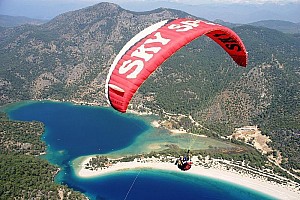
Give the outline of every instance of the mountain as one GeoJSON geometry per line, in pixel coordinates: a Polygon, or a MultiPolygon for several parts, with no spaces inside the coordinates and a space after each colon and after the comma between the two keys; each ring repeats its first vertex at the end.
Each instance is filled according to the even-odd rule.
{"type": "MultiPolygon", "coordinates": [[[[263,20],[279,20],[290,21],[295,23],[299,23],[300,15],[299,16],[300,5],[299,1],[292,1],[281,2],[269,1],[266,3],[255,1],[229,1],[212,1],[195,0],[193,4],[191,1],[157,0],[133,0],[129,1],[113,0],[109,2],[116,2],[125,9],[139,12],[143,12],[160,8],[168,8],[177,9],[188,13],[198,17],[205,18],[212,21],[219,19],[234,23],[241,23],[245,24],[263,20]]],[[[24,1],[16,0],[11,0],[7,1],[1,1],[1,13],[6,15],[15,16],[24,16],[36,19],[51,19],[60,14],[92,5],[98,1],[92,0],[63,1],[53,0],[45,0],[41,1],[35,0],[28,0],[24,1]]]]}
{"type": "Polygon", "coordinates": [[[13,27],[22,25],[27,24],[38,25],[42,24],[46,22],[46,20],[34,19],[31,18],[18,16],[19,17],[14,16],[0,15],[0,27],[13,27]]]}
{"type": "MultiPolygon", "coordinates": [[[[246,125],[257,125],[274,141],[273,146],[284,149],[283,156],[289,158],[287,162],[282,163],[289,169],[300,169],[299,143],[300,117],[300,78],[299,73],[300,47],[300,38],[295,35],[288,34],[272,29],[247,25],[233,26],[233,30],[242,37],[249,53],[249,65],[245,68],[237,67],[225,52],[207,37],[202,37],[183,48],[163,64],[145,83],[133,99],[131,108],[137,109],[134,105],[143,105],[154,112],[180,113],[190,115],[208,129],[200,130],[188,123],[188,118],[182,118],[178,122],[178,126],[183,126],[193,132],[202,132],[208,130],[224,135],[231,134],[234,128],[246,125]]],[[[194,17],[182,11],[162,8],[146,12],[132,12],[110,3],[102,3],[79,10],[65,13],[44,24],[38,26],[30,25],[25,25],[12,28],[0,28],[0,105],[27,99],[52,99],[94,103],[101,105],[107,105],[104,93],[104,85],[109,68],[118,52],[130,38],[149,25],[162,20],[180,17],[194,17]]]]}
{"type": "Polygon", "coordinates": [[[154,9],[158,7],[177,9],[184,11],[198,17],[202,17],[212,21],[219,19],[230,22],[235,23],[240,23],[245,24],[268,19],[269,20],[279,20],[290,21],[295,23],[299,23],[300,15],[299,16],[300,5],[299,1],[292,3],[282,3],[284,4],[276,3],[257,3],[249,1],[246,3],[227,3],[220,1],[213,3],[214,2],[206,3],[199,3],[194,5],[190,5],[187,3],[179,3],[174,1],[170,2],[166,1],[146,1],[129,1],[121,2],[120,5],[124,8],[131,10],[138,11],[144,11],[154,9]]]}
{"type": "Polygon", "coordinates": [[[98,5],[60,15],[47,23],[39,26],[27,25],[21,26],[14,28],[4,28],[0,29],[1,53],[0,57],[1,63],[0,83],[1,88],[0,95],[1,104],[3,104],[24,99],[38,98],[71,99],[81,101],[96,102],[104,102],[103,85],[108,68],[115,56],[125,43],[135,34],[152,23],[160,21],[164,19],[191,16],[180,11],[164,9],[158,9],[150,12],[140,13],[127,11],[114,4],[104,3],[98,5]]]}
{"type": "MultiPolygon", "coordinates": [[[[262,20],[255,22],[247,24],[249,25],[258,27],[262,27],[276,30],[286,33],[298,35],[300,34],[300,23],[295,23],[287,21],[277,20],[262,20]]],[[[219,19],[213,21],[216,23],[221,24],[225,26],[233,28],[234,27],[240,26],[243,24],[238,24],[224,21],[219,19]]]]}
{"type": "Polygon", "coordinates": [[[249,25],[265,27],[267,28],[274,29],[278,30],[285,33],[298,34],[300,33],[300,23],[295,23],[287,21],[277,20],[264,20],[262,21],[254,22],[249,24],[249,25]]]}

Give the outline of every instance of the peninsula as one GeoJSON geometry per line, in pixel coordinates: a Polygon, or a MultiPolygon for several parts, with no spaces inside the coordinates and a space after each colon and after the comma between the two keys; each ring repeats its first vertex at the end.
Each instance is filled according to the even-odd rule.
{"type": "Polygon", "coordinates": [[[111,173],[120,172],[126,170],[145,170],[150,169],[171,171],[175,173],[185,173],[212,178],[218,180],[225,181],[246,187],[273,197],[277,199],[296,200],[300,198],[300,184],[279,176],[264,171],[260,171],[245,165],[237,162],[219,159],[213,159],[208,156],[204,157],[198,156],[192,156],[193,166],[189,171],[180,171],[174,163],[176,159],[175,157],[158,155],[150,157],[137,157],[130,161],[121,161],[125,158],[111,159],[105,157],[104,162],[101,167],[92,166],[93,160],[98,159],[94,156],[89,156],[85,157],[79,166],[75,167],[76,175],[82,178],[88,178],[106,175],[111,173]]]}

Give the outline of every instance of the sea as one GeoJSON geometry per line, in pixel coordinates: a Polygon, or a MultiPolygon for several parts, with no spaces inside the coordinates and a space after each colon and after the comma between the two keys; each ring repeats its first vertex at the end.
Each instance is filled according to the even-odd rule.
{"type": "MultiPolygon", "coordinates": [[[[122,114],[117,112],[110,108],[106,108],[98,106],[75,105],[71,103],[47,101],[27,101],[7,106],[4,110],[12,120],[29,121],[42,121],[45,125],[45,132],[41,138],[47,145],[47,151],[43,158],[56,165],[61,169],[55,178],[55,182],[66,185],[85,194],[89,199],[98,200],[151,200],[155,199],[186,200],[198,200],[202,199],[209,200],[269,200],[274,198],[250,189],[230,183],[210,178],[193,175],[186,173],[162,170],[146,169],[119,171],[105,176],[89,178],[82,178],[77,176],[74,170],[75,166],[74,160],[83,156],[99,154],[113,154],[117,152],[121,153],[123,149],[128,152],[135,152],[142,151],[143,143],[147,143],[151,135],[161,131],[151,126],[149,119],[132,114],[122,114]]],[[[169,135],[166,132],[163,137],[156,138],[155,142],[163,139],[165,143],[169,135]]]]}

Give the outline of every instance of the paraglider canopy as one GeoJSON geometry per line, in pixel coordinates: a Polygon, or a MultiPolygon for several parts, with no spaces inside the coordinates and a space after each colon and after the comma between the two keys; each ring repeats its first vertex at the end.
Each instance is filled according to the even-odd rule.
{"type": "Polygon", "coordinates": [[[203,35],[205,35],[213,40],[225,50],[238,65],[245,67],[247,64],[247,54],[246,49],[242,41],[236,33],[230,29],[221,25],[201,20],[179,18],[181,19],[166,20],[155,24],[142,31],[132,38],[122,49],[116,57],[110,69],[107,77],[105,89],[107,99],[112,107],[121,112],[126,112],[129,102],[139,87],[149,76],[153,72],[167,59],[178,50],[195,39],[203,35]]]}

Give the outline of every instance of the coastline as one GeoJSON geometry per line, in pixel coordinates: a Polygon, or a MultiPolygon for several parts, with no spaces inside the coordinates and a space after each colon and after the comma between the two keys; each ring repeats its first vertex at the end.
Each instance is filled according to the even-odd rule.
{"type": "MultiPolygon", "coordinates": [[[[209,167],[202,166],[198,165],[199,166],[193,165],[190,171],[184,172],[180,171],[174,164],[174,162],[163,162],[160,160],[151,159],[139,160],[135,160],[131,162],[119,162],[113,165],[101,170],[93,171],[86,169],[84,165],[94,156],[88,156],[83,158],[78,164],[78,169],[75,169],[76,175],[82,178],[89,178],[99,176],[106,175],[120,171],[138,169],[153,169],[171,171],[175,173],[187,173],[199,176],[203,176],[232,183],[243,186],[273,197],[279,199],[300,199],[300,190],[299,186],[296,188],[288,184],[284,185],[269,181],[265,179],[260,178],[256,178],[251,174],[241,174],[239,171],[229,170],[221,166],[209,167]]],[[[167,129],[172,133],[185,133],[189,134],[185,130],[167,129]]],[[[158,128],[161,126],[157,120],[152,120],[151,126],[158,128]]],[[[30,100],[25,103],[32,103],[30,100]]],[[[55,102],[57,101],[51,100],[45,100],[55,102]]],[[[133,114],[139,115],[139,113],[135,113],[133,114]]],[[[73,101],[68,103],[74,103],[73,101]]],[[[143,113],[142,115],[147,114],[143,113]]]]}
{"type": "MultiPolygon", "coordinates": [[[[228,168],[228,165],[221,164],[220,162],[214,162],[214,164],[208,167],[207,165],[202,165],[198,158],[194,156],[192,160],[193,160],[194,164],[190,170],[186,171],[180,171],[174,163],[175,162],[165,162],[160,158],[148,158],[134,159],[134,161],[126,162],[121,162],[119,161],[106,167],[100,169],[94,170],[86,169],[85,166],[90,160],[93,156],[86,156],[79,161],[77,167],[73,167],[76,175],[81,178],[90,178],[102,176],[107,175],[114,173],[128,170],[145,169],[163,170],[176,173],[182,173],[205,177],[227,182],[247,188],[275,198],[277,199],[296,200],[300,199],[300,190],[299,185],[294,184],[290,183],[284,183],[280,184],[276,182],[267,180],[267,177],[259,176],[255,176],[250,173],[243,173],[239,171],[232,168],[228,168]]],[[[174,158],[168,158],[171,159],[176,159],[174,158]]]]}

